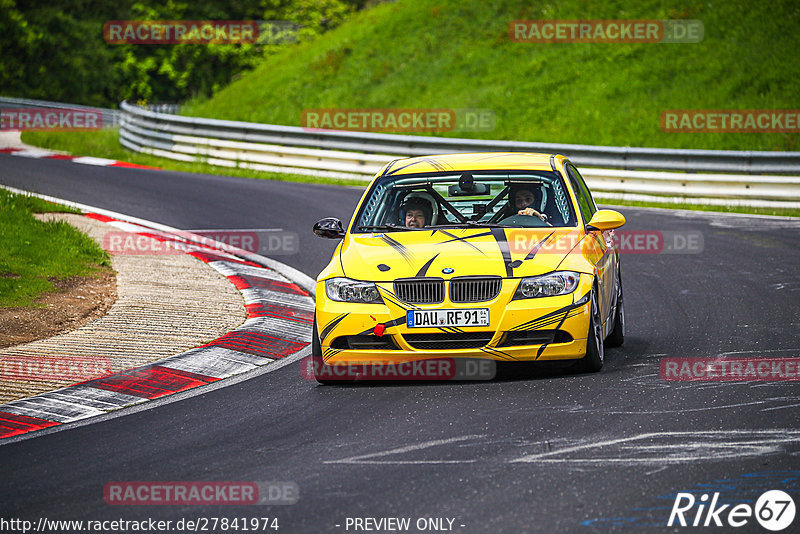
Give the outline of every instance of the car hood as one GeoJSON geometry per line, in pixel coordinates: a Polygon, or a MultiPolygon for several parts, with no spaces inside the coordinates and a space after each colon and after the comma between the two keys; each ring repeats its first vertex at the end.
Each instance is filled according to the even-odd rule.
{"type": "Polygon", "coordinates": [[[373,234],[349,234],[340,248],[340,262],[345,276],[359,280],[390,281],[400,278],[427,276],[446,278],[475,275],[496,275],[506,277],[532,276],[556,270],[565,258],[582,240],[584,233],[579,228],[543,229],[474,228],[470,229],[446,229],[390,232],[373,234]]]}

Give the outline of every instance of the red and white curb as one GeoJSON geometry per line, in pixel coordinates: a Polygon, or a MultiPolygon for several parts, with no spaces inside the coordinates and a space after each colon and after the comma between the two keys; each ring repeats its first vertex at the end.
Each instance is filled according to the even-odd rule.
{"type": "Polygon", "coordinates": [[[160,168],[156,167],[141,165],[109,159],[86,156],[74,156],[66,154],[49,151],[37,148],[0,148],[0,154],[7,154],[24,157],[38,159],[49,159],[70,161],[74,163],[98,166],[102,166],[143,169],[160,170],[160,168]]]}
{"type": "MultiPolygon", "coordinates": [[[[100,213],[96,209],[85,216],[105,222],[121,230],[163,241],[178,242],[187,253],[203,261],[228,278],[243,295],[248,318],[241,326],[204,345],[152,363],[42,394],[0,405],[0,440],[55,426],[71,423],[213,383],[223,379],[251,371],[281,359],[296,355],[308,346],[312,329],[314,302],[311,294],[283,274],[302,279],[303,284],[309,287],[310,278],[278,262],[219,244],[209,244],[208,238],[128,217],[126,221],[100,213]],[[247,256],[268,263],[270,267],[248,260],[247,256]]],[[[58,200],[41,195],[36,195],[49,200],[58,200]]],[[[77,207],[82,205],[60,201],[77,207]]]]}

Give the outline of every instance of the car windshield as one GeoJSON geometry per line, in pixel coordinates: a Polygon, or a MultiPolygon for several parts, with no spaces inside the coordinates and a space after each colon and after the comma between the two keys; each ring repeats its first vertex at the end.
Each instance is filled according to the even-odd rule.
{"type": "Polygon", "coordinates": [[[510,173],[490,173],[468,172],[391,176],[383,177],[376,182],[362,205],[353,228],[353,232],[402,231],[434,227],[513,227],[520,228],[577,226],[576,217],[561,177],[556,172],[540,171],[517,172],[510,173]],[[524,208],[531,208],[541,215],[518,213],[524,208]]]}

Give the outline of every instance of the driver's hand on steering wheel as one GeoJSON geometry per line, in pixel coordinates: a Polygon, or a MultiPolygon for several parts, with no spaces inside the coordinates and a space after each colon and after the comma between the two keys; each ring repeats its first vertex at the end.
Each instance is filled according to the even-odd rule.
{"type": "Polygon", "coordinates": [[[550,225],[547,221],[547,216],[530,207],[528,207],[518,211],[519,216],[520,215],[535,216],[539,218],[543,221],[550,225]]]}

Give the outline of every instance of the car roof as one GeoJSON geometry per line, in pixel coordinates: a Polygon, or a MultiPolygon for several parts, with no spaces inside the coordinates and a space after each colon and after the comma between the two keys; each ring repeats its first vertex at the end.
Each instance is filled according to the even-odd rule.
{"type": "MultiPolygon", "coordinates": [[[[552,170],[550,160],[553,155],[549,154],[513,152],[484,152],[482,153],[464,153],[433,155],[409,158],[397,160],[388,165],[382,174],[399,175],[432,172],[498,170],[552,170]]],[[[565,160],[564,156],[554,155],[557,160],[565,160]]]]}

